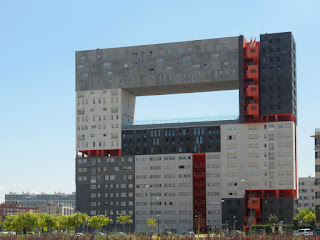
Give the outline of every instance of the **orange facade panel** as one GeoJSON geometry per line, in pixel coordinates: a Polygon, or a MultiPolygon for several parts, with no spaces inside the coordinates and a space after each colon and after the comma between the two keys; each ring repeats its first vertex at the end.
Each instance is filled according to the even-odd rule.
{"type": "Polygon", "coordinates": [[[248,104],[247,108],[246,106],[246,111],[247,115],[251,115],[254,116],[255,119],[256,117],[259,118],[259,104],[257,103],[251,103],[253,104],[248,104]]]}
{"type": "Polygon", "coordinates": [[[258,61],[259,57],[259,49],[257,45],[253,46],[250,46],[246,48],[246,58],[253,59],[254,61],[258,61]]]}
{"type": "Polygon", "coordinates": [[[260,203],[261,205],[260,200],[260,198],[249,198],[248,203],[248,208],[251,209],[255,209],[259,211],[260,211],[260,203]]]}
{"type": "Polygon", "coordinates": [[[248,65],[248,69],[246,70],[246,74],[247,78],[252,79],[258,79],[259,77],[259,66],[257,65],[248,65]]]}
{"type": "Polygon", "coordinates": [[[249,85],[246,90],[246,96],[250,97],[254,97],[255,100],[260,100],[258,99],[259,97],[259,86],[257,85],[249,85]]]}

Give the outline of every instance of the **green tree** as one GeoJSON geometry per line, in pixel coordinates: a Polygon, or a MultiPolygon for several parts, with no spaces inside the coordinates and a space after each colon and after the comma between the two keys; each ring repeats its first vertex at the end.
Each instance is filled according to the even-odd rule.
{"type": "Polygon", "coordinates": [[[125,233],[125,225],[127,224],[131,224],[132,222],[131,216],[129,215],[119,215],[121,216],[117,216],[117,223],[121,224],[123,226],[123,230],[125,233]]]}
{"type": "Polygon", "coordinates": [[[3,223],[3,226],[4,230],[9,231],[15,231],[17,232],[22,230],[22,226],[19,226],[17,220],[18,216],[16,215],[9,215],[9,217],[8,215],[3,223]]]}
{"type": "Polygon", "coordinates": [[[268,218],[268,223],[272,225],[274,224],[278,224],[279,220],[277,216],[272,214],[270,214],[270,216],[268,218]]]}
{"type": "Polygon", "coordinates": [[[70,225],[70,223],[69,216],[60,215],[56,215],[55,217],[56,225],[55,224],[54,229],[58,230],[60,232],[63,230],[69,230],[73,228],[74,227],[70,225]]]}
{"type": "Polygon", "coordinates": [[[43,226],[42,227],[44,231],[52,232],[52,230],[57,229],[57,224],[58,220],[57,216],[50,215],[45,213],[40,214],[41,217],[43,222],[43,226]]]}
{"type": "Polygon", "coordinates": [[[35,225],[35,228],[40,230],[41,232],[46,231],[47,231],[47,226],[45,220],[45,216],[48,214],[44,213],[35,213],[36,218],[37,216],[37,221],[35,225]]]}
{"type": "Polygon", "coordinates": [[[24,230],[24,233],[26,233],[26,231],[32,231],[39,227],[40,225],[40,219],[38,215],[39,214],[28,212],[24,212],[26,213],[19,213],[17,216],[17,222],[18,226],[24,230]]]}
{"type": "Polygon", "coordinates": [[[148,218],[147,220],[148,228],[149,226],[152,230],[153,227],[156,227],[156,220],[152,218],[148,218]]]}
{"type": "Polygon", "coordinates": [[[316,217],[315,212],[311,209],[306,208],[304,209],[298,209],[298,215],[292,220],[296,221],[301,222],[306,226],[313,228],[315,227],[316,217]]]}
{"type": "Polygon", "coordinates": [[[68,216],[68,225],[75,230],[83,226],[87,223],[89,218],[87,214],[78,212],[74,214],[68,216]]]}
{"type": "Polygon", "coordinates": [[[103,215],[96,215],[98,216],[93,216],[88,218],[88,225],[96,229],[96,230],[100,230],[102,227],[106,225],[112,221],[110,218],[103,215]]]}

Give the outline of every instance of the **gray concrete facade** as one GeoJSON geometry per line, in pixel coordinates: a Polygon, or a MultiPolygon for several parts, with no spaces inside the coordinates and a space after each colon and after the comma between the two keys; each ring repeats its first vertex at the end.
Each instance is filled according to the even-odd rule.
{"type": "Polygon", "coordinates": [[[108,230],[113,230],[122,228],[121,224],[117,224],[116,217],[122,215],[128,215],[132,216],[133,223],[128,226],[126,230],[134,231],[134,227],[135,217],[134,213],[135,209],[135,162],[133,156],[114,156],[110,157],[99,157],[77,158],[76,170],[76,182],[77,202],[76,211],[83,212],[91,216],[103,214],[110,217],[114,222],[107,225],[108,230]]]}
{"type": "Polygon", "coordinates": [[[164,94],[213,91],[220,90],[228,90],[238,89],[239,67],[239,47],[238,37],[230,37],[228,38],[222,38],[171,43],[137,46],[106,49],[100,49],[76,52],[76,91],[86,91],[91,90],[121,88],[136,96],[155,95],[164,94]]]}

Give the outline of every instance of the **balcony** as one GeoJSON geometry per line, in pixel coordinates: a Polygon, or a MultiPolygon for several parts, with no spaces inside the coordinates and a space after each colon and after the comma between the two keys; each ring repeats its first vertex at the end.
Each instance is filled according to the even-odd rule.
{"type": "Polygon", "coordinates": [[[249,97],[253,97],[256,103],[259,99],[259,86],[257,85],[249,85],[246,89],[246,95],[249,97]]]}
{"type": "Polygon", "coordinates": [[[246,72],[246,77],[249,79],[258,79],[259,77],[259,66],[257,65],[250,65],[249,64],[248,69],[246,72]]]}
{"type": "Polygon", "coordinates": [[[247,108],[246,109],[247,115],[252,115],[256,118],[260,117],[259,116],[259,105],[258,103],[254,103],[252,104],[248,104],[247,108]]]}
{"type": "Polygon", "coordinates": [[[253,61],[258,61],[259,57],[259,51],[258,46],[249,46],[251,47],[247,47],[246,52],[246,58],[251,59],[255,60],[253,61]]]}

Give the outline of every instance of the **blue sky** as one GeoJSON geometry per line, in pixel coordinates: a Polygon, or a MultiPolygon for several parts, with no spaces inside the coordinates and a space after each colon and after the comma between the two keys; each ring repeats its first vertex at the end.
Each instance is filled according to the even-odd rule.
{"type": "MultiPolygon", "coordinates": [[[[292,31],[296,41],[297,51],[298,103],[298,146],[299,176],[314,175],[314,143],[310,136],[320,124],[319,89],[320,48],[317,42],[320,38],[319,25],[320,1],[298,1],[292,0],[270,1],[185,1],[174,0],[168,1],[97,1],[61,1],[29,0],[31,1],[0,0],[0,73],[1,93],[0,144],[1,148],[0,167],[0,202],[4,201],[4,194],[13,191],[52,192],[56,191],[71,192],[75,190],[74,181],[75,133],[75,51],[80,50],[160,43],[243,35],[247,38],[258,37],[262,33],[292,31]]],[[[137,120],[209,116],[232,115],[238,114],[238,96],[236,91],[191,94],[137,98],[137,120]],[[221,97],[225,104],[221,104],[221,97]]]]}

